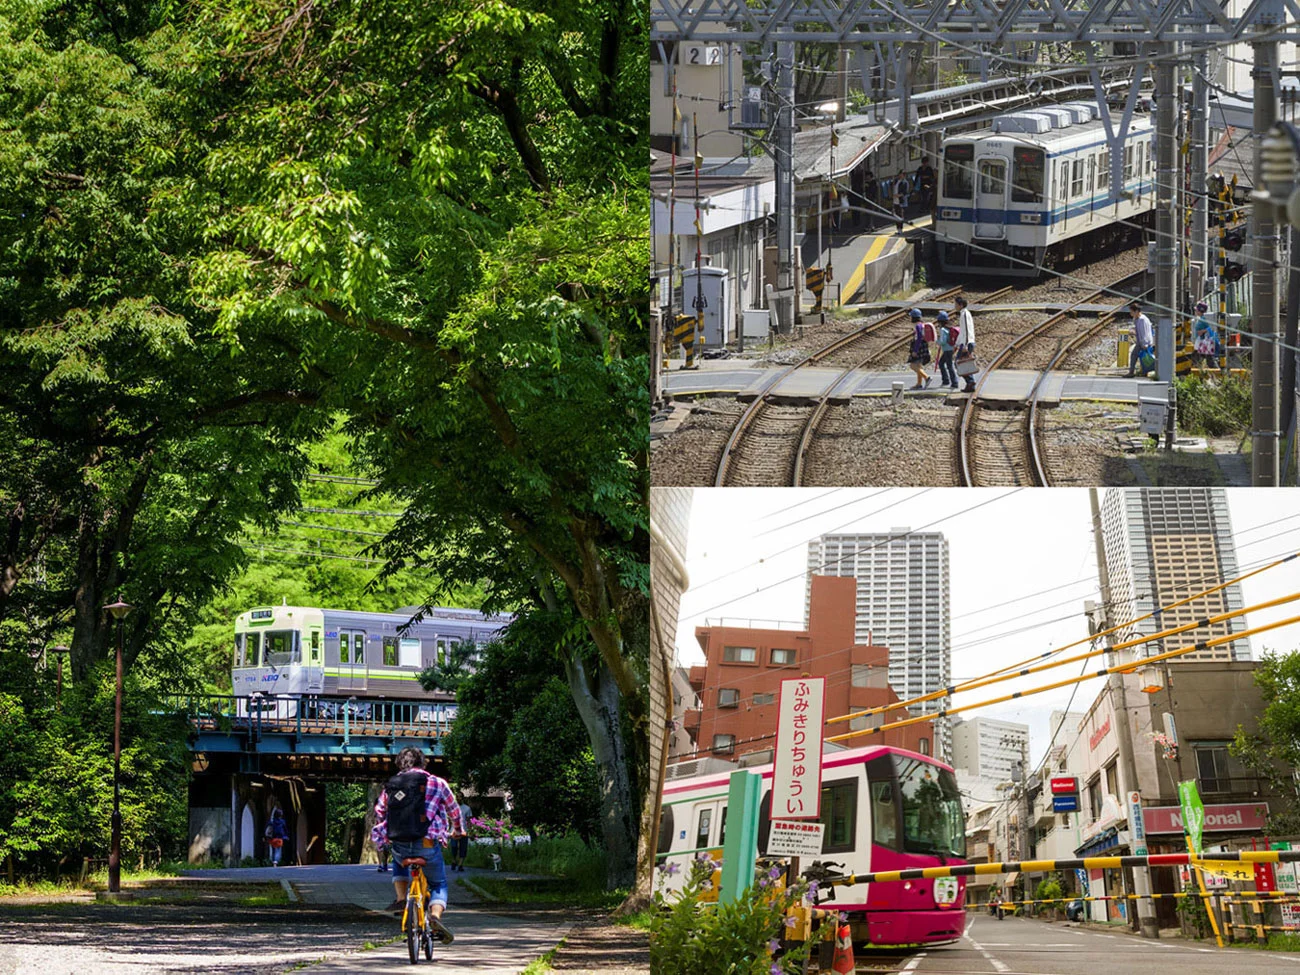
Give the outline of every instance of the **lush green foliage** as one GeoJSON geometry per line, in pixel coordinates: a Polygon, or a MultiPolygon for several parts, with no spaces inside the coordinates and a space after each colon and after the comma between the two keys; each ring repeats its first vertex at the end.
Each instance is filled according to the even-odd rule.
{"type": "Polygon", "coordinates": [[[1295,769],[1300,768],[1300,650],[1287,653],[1265,653],[1258,663],[1254,679],[1261,692],[1264,708],[1259,717],[1257,731],[1239,727],[1230,749],[1234,755],[1258,775],[1270,781],[1278,800],[1270,802],[1269,829],[1274,835],[1291,835],[1300,832],[1300,795],[1294,775],[1295,769]]]}
{"type": "MultiPolygon", "coordinates": [[[[748,975],[776,975],[803,972],[803,963],[813,942],[805,942],[783,952],[781,942],[787,930],[786,917],[791,906],[801,904],[809,890],[804,884],[777,891],[772,887],[781,870],[774,866],[735,900],[725,904],[703,899],[712,888],[712,876],[717,864],[702,853],[688,867],[683,887],[673,895],[657,890],[654,900],[658,910],[651,923],[651,970],[662,975],[694,975],[701,972],[724,972],[748,975]]],[[[822,935],[833,937],[833,924],[823,924],[822,935]]],[[[661,869],[674,871],[676,863],[661,869]]]]}
{"type": "Polygon", "coordinates": [[[494,852],[501,856],[503,870],[546,879],[528,881],[487,876],[476,877],[475,882],[501,901],[516,903],[556,903],[571,906],[614,906],[626,891],[610,892],[606,883],[606,863],[603,851],[591,846],[574,834],[560,836],[542,836],[531,841],[502,846],[471,844],[466,862],[469,866],[492,870],[490,857],[494,852]]]}
{"type": "Polygon", "coordinates": [[[1176,379],[1178,421],[1181,429],[1189,433],[1213,436],[1242,434],[1249,429],[1252,396],[1249,382],[1231,375],[1204,379],[1195,373],[1176,379]]]}

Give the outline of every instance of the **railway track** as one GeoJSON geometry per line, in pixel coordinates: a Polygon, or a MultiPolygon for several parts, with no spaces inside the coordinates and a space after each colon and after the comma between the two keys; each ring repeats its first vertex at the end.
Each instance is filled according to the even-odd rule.
{"type": "Polygon", "coordinates": [[[1038,431],[1039,405],[1044,381],[1066,357],[1116,320],[1120,310],[1112,312],[1081,328],[1070,313],[1080,305],[1098,301],[1117,292],[1125,295],[1145,272],[1137,272],[1083,297],[1041,322],[1009,343],[982,371],[976,390],[962,407],[957,440],[957,464],[961,486],[1050,486],[1048,469],[1041,452],[1038,431]],[[994,409],[980,402],[980,393],[993,370],[1014,366],[1039,371],[1025,403],[1017,409],[994,409]]]}
{"type": "MultiPolygon", "coordinates": [[[[778,486],[797,485],[802,458],[811,439],[814,419],[819,420],[826,403],[851,371],[863,363],[876,360],[910,341],[910,335],[900,339],[886,333],[885,329],[907,319],[907,310],[900,310],[877,319],[819,349],[800,362],[777,372],[746,407],[723,448],[713,486],[778,486]],[[779,406],[773,402],[773,391],[789,376],[799,369],[814,365],[836,365],[846,361],[855,363],[844,370],[815,405],[779,406]]],[[[954,287],[931,296],[928,301],[946,301],[961,293],[962,287],[954,287]]]]}

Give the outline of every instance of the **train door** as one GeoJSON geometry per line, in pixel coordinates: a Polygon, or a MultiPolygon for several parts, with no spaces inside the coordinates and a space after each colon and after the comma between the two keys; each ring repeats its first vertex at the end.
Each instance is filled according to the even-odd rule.
{"type": "Polygon", "coordinates": [[[1007,166],[1005,159],[985,158],[978,161],[977,171],[975,236],[982,238],[1004,238],[1006,234],[1004,220],[1006,208],[1007,166]]]}
{"type": "Polygon", "coordinates": [[[340,667],[339,690],[365,690],[367,686],[368,670],[368,663],[366,655],[366,632],[359,630],[340,630],[340,667]]]}

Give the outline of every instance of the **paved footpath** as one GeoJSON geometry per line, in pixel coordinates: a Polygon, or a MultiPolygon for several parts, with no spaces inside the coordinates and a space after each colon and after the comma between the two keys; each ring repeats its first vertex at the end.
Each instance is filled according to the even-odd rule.
{"type": "MultiPolygon", "coordinates": [[[[514,975],[565,937],[575,924],[564,912],[529,911],[512,914],[508,907],[476,908],[477,896],[456,881],[489,872],[467,868],[464,873],[448,873],[449,905],[445,921],[455,934],[454,945],[436,948],[434,963],[439,971],[472,972],[478,975],[514,975]]],[[[287,884],[302,902],[309,905],[348,904],[381,913],[395,897],[391,873],[381,873],[372,865],[327,865],[315,866],[200,871],[198,875],[211,880],[229,879],[250,882],[275,879],[287,884]]],[[[405,941],[396,941],[365,951],[334,954],[302,970],[313,974],[389,972],[397,962],[409,966],[405,941]]],[[[399,924],[394,917],[391,928],[396,938],[399,924]]]]}

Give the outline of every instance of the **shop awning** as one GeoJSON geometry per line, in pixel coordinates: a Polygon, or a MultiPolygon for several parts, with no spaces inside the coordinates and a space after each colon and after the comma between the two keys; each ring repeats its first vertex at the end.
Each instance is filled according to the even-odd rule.
{"type": "Polygon", "coordinates": [[[1074,851],[1076,856],[1084,857],[1098,855],[1121,845],[1122,841],[1117,827],[1109,827],[1097,835],[1091,838],[1083,845],[1074,851]]]}
{"type": "Polygon", "coordinates": [[[1019,875],[1019,871],[1006,874],[1001,883],[1001,886],[1007,887],[1014,886],[1015,882],[1019,875]]]}

